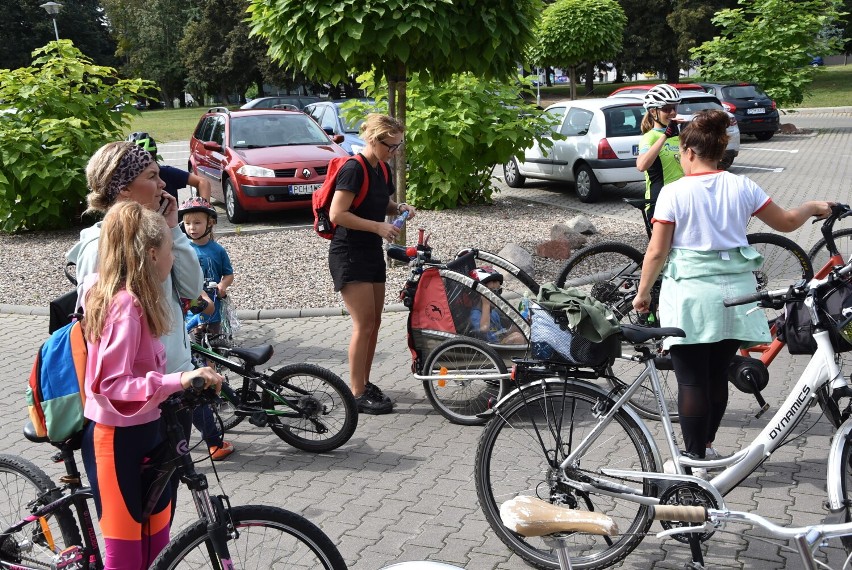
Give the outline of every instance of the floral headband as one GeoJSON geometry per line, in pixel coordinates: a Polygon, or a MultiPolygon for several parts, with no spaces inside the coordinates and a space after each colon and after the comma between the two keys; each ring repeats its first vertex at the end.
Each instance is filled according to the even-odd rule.
{"type": "Polygon", "coordinates": [[[107,197],[110,203],[114,202],[119,192],[126,187],[146,168],[151,164],[154,160],[150,153],[137,144],[133,144],[122,157],[119,164],[114,173],[107,188],[107,197]]]}

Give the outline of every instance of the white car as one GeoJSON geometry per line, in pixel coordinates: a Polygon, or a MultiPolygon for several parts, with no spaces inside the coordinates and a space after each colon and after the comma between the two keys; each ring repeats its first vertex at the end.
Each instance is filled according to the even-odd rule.
{"type": "Polygon", "coordinates": [[[560,119],[552,130],[565,136],[564,140],[553,139],[553,144],[546,152],[536,142],[532,147],[525,149],[523,156],[513,156],[504,165],[504,181],[511,187],[521,187],[527,178],[574,182],[578,198],[584,202],[594,202],[600,198],[603,183],[623,186],[628,183],[644,181],[644,174],[636,170],[636,159],[641,133],[640,127],[644,112],[641,102],[627,98],[600,98],[558,102],[546,108],[545,112],[560,119]]]}
{"type": "MultiPolygon", "coordinates": [[[[696,112],[707,109],[725,110],[718,97],[706,92],[687,90],[680,90],[681,101],[677,109],[677,119],[688,123],[696,112]]],[[[736,117],[726,110],[730,120],[727,132],[729,139],[723,159],[718,164],[719,168],[726,170],[732,165],[740,150],[740,132],[736,117]]],[[[639,91],[632,93],[618,92],[617,98],[631,98],[641,102],[644,97],[644,92],[639,91]]],[[[611,96],[614,100],[617,96],[611,96]]]]}

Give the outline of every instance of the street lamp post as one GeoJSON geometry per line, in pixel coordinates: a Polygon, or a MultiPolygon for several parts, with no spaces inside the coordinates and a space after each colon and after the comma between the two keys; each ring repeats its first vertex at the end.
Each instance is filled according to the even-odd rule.
{"type": "Polygon", "coordinates": [[[53,23],[56,38],[57,42],[59,39],[58,29],[56,21],[56,16],[59,12],[63,5],[57,2],[49,1],[39,6],[42,8],[52,17],[53,23]]]}

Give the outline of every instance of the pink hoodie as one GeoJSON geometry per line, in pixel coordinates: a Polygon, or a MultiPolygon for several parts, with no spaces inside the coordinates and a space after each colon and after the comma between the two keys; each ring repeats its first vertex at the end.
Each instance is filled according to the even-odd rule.
{"type": "Polygon", "coordinates": [[[88,343],[88,355],[85,386],[86,398],[84,416],[100,424],[122,427],[141,425],[160,418],[158,405],[170,395],[181,390],[181,372],[165,374],[165,351],[161,342],[151,335],[144,313],[136,298],[123,289],[113,298],[101,337],[96,343],[88,343]]]}

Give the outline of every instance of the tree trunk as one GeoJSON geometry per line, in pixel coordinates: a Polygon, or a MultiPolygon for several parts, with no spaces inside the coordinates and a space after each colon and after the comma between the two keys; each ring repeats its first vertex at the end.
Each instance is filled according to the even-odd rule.
{"type": "Polygon", "coordinates": [[[595,64],[591,62],[586,64],[586,75],[585,79],[586,93],[587,95],[591,94],[594,90],[595,64]]]}
{"type": "Polygon", "coordinates": [[[570,86],[570,100],[576,100],[577,96],[577,89],[576,80],[577,82],[576,65],[569,66],[570,86]]]}

